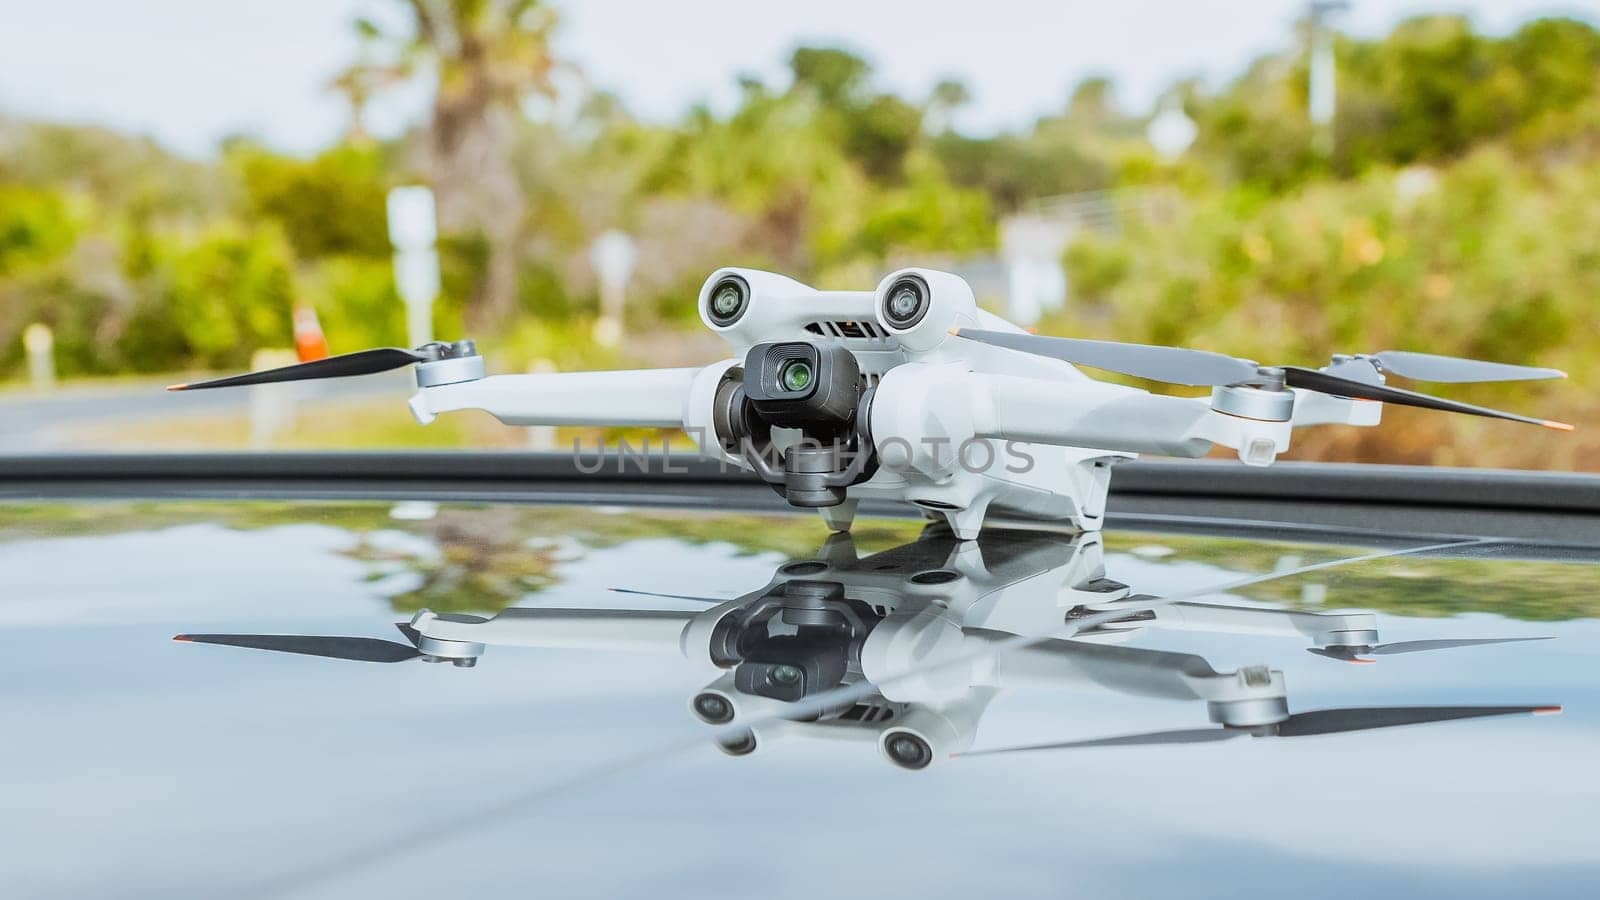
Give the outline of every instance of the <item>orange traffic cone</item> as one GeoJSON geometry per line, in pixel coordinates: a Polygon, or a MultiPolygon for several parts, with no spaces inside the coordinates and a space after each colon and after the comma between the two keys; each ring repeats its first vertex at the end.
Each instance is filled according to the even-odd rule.
{"type": "Polygon", "coordinates": [[[295,350],[299,360],[305,362],[326,358],[329,354],[326,340],[314,309],[309,306],[299,306],[293,310],[293,337],[295,350]]]}

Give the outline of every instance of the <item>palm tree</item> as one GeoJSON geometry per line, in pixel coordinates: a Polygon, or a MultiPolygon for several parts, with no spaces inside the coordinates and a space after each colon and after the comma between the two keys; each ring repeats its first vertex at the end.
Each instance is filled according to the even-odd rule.
{"type": "Polygon", "coordinates": [[[365,110],[376,88],[368,71],[361,63],[345,69],[327,83],[328,88],[341,95],[348,108],[348,120],[343,140],[350,143],[365,144],[370,138],[364,123],[365,110]]]}
{"type": "MultiPolygon", "coordinates": [[[[441,231],[481,234],[489,250],[484,274],[469,304],[469,325],[480,328],[494,325],[512,310],[515,298],[518,251],[527,207],[508,157],[512,128],[526,99],[554,94],[549,40],[557,20],[553,12],[538,0],[407,0],[411,33],[393,36],[368,19],[356,22],[362,39],[390,46],[392,61],[381,65],[362,60],[338,79],[369,91],[401,79],[432,73],[435,87],[427,136],[427,165],[436,195],[441,231]]],[[[345,91],[355,104],[357,92],[345,91]]]]}
{"type": "Polygon", "coordinates": [[[950,130],[955,113],[971,101],[971,93],[967,85],[957,78],[949,77],[942,79],[935,84],[926,103],[925,127],[929,133],[937,134],[950,130]]]}
{"type": "Polygon", "coordinates": [[[392,64],[381,64],[375,60],[381,54],[380,45],[384,37],[375,24],[362,18],[355,23],[359,41],[358,55],[356,60],[328,82],[327,87],[342,96],[348,108],[349,117],[344,140],[354,143],[364,143],[370,139],[365,127],[365,111],[374,94],[392,84],[403,81],[410,75],[405,67],[392,64]]]}

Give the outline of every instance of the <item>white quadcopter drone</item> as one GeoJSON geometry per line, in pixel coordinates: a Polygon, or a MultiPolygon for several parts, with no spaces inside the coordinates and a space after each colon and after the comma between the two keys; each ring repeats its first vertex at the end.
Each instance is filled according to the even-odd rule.
{"type": "Polygon", "coordinates": [[[1373,612],[1322,612],[1179,601],[1160,605],[1105,576],[1100,535],[990,529],[978,541],[962,541],[938,523],[913,542],[861,558],[848,535],[833,534],[816,557],[781,564],[768,584],[733,599],[666,596],[712,604],[704,610],[512,607],[491,618],[421,611],[399,628],[409,643],[362,637],[186,633],[174,639],[357,661],[393,663],[419,659],[471,668],[490,646],[679,654],[711,680],[687,702],[693,717],[713,729],[718,747],[734,757],[787,741],[828,741],[859,745],[902,770],[919,770],[947,757],[987,755],[1001,750],[968,752],[993,698],[1006,689],[1108,690],[1126,696],[1203,702],[1213,726],[1016,748],[1012,750],[1209,742],[1245,736],[1279,738],[1347,732],[1500,715],[1559,712],[1558,705],[1360,707],[1290,712],[1283,671],[1262,664],[1222,672],[1198,655],[1117,645],[1149,629],[1272,635],[1307,643],[1311,653],[1343,661],[1372,662],[1371,657],[1530,640],[1526,637],[1380,642],[1373,612]],[[1064,638],[1050,636],[1092,616],[1100,623],[1064,638]],[[1016,637],[1040,638],[1017,646],[1016,637]]]}
{"type": "Polygon", "coordinates": [[[1082,531],[1095,531],[1102,523],[1112,465],[1141,453],[1198,458],[1217,445],[1234,449],[1246,465],[1267,466],[1289,447],[1292,428],[1320,424],[1377,425],[1385,402],[1572,430],[1571,426],[1389,387],[1385,374],[1426,381],[1477,382],[1564,377],[1554,370],[1399,351],[1337,357],[1322,369],[1272,365],[1191,349],[1035,336],[978,307],[968,284],[957,275],[914,267],[891,273],[872,291],[820,291],[775,273],[727,267],[712,274],[698,295],[701,318],[737,355],[705,367],[489,376],[472,340],[363,351],[266,371],[170,388],[184,390],[368,374],[415,364],[418,391],[409,402],[414,417],[425,425],[442,412],[479,408],[510,425],[629,426],[686,430],[704,455],[756,473],[795,506],[818,509],[831,530],[847,532],[862,498],[902,500],[944,517],[958,538],[976,539],[989,509],[1022,518],[1063,521],[1082,531]],[[1180,385],[1212,387],[1210,397],[1184,399],[1098,381],[1079,371],[1079,365],[1180,385]]]}

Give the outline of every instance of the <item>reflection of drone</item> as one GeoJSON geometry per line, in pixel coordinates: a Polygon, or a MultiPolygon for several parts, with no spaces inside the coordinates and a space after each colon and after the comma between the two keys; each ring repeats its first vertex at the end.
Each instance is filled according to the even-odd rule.
{"type": "Polygon", "coordinates": [[[207,388],[365,374],[416,364],[418,390],[409,405],[422,424],[444,411],[482,408],[507,424],[684,428],[707,456],[757,473],[795,506],[817,508],[834,530],[848,530],[860,498],[904,500],[945,518],[960,538],[975,538],[989,507],[1030,518],[1066,520],[1082,531],[1100,527],[1112,464],[1140,452],[1197,458],[1216,445],[1233,448],[1248,465],[1268,465],[1289,447],[1292,427],[1322,424],[1377,425],[1384,402],[1565,428],[1569,426],[1387,387],[1385,374],[1442,383],[1557,378],[1557,371],[1395,351],[1336,358],[1322,369],[1267,365],[1197,350],[1032,336],[978,307],[968,283],[955,275],[924,269],[903,269],[885,278],[874,291],[818,291],[777,274],[724,268],[707,279],[699,295],[701,318],[740,356],[700,368],[488,376],[472,341],[371,350],[173,389],[207,388]],[[1177,398],[1090,379],[1075,364],[1171,383],[1212,388],[1209,398],[1177,398]]]}
{"type": "Polygon", "coordinates": [[[1330,614],[1181,602],[1155,606],[1104,575],[1099,535],[988,531],[976,542],[962,542],[934,525],[916,542],[862,558],[844,534],[831,537],[818,558],[785,563],[766,587],[701,611],[511,608],[489,619],[422,612],[400,627],[410,644],[367,638],[264,635],[180,635],[177,639],[365,661],[396,662],[417,658],[471,667],[490,645],[680,653],[717,676],[688,703],[695,717],[718,729],[719,747],[738,757],[780,740],[801,738],[868,743],[895,765],[912,770],[968,749],[990,700],[1003,688],[1092,686],[1141,697],[1204,701],[1216,728],[1094,741],[1059,746],[1213,740],[1242,734],[1285,736],[1321,734],[1484,716],[1553,710],[1552,706],[1359,708],[1289,713],[1282,671],[1260,665],[1219,673],[1201,656],[1116,645],[1146,627],[1280,635],[1310,640],[1313,653],[1352,658],[1361,653],[1434,649],[1523,638],[1379,644],[1372,612],[1330,614]],[[1128,613],[1064,639],[1043,638],[1079,618],[1126,608],[1128,613]],[[1042,637],[1023,646],[1003,646],[1018,635],[1042,637]],[[850,699],[818,707],[832,693],[848,694],[850,699]]]}

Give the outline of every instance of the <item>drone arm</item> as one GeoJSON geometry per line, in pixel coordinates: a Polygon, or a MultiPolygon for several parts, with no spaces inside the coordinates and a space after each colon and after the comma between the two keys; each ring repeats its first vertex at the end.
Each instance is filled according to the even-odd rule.
{"type": "Polygon", "coordinates": [[[449,641],[468,642],[490,645],[569,649],[675,653],[681,652],[684,633],[699,613],[689,611],[511,608],[486,621],[478,622],[449,621],[443,618],[423,616],[412,624],[425,637],[449,641]]]}
{"type": "MultiPolygon", "coordinates": [[[[1050,640],[1002,652],[995,658],[992,678],[985,683],[1001,689],[1019,687],[1061,687],[1076,684],[1092,684],[1132,696],[1185,700],[1202,699],[1213,705],[1283,698],[1286,690],[1282,672],[1255,666],[1234,672],[1218,672],[1205,659],[1197,655],[1066,640],[1050,640]]],[[[968,632],[981,640],[1003,639],[1003,634],[968,632]]]]}
{"type": "Polygon", "coordinates": [[[1077,382],[1003,375],[974,375],[974,423],[978,436],[1037,443],[1090,447],[1129,452],[1188,457],[1203,456],[1213,443],[1204,431],[1210,410],[1204,401],[1156,395],[1139,389],[1090,380],[1077,382]]]}
{"type": "Polygon", "coordinates": [[[663,369],[500,375],[464,382],[420,388],[410,401],[411,411],[420,424],[428,424],[440,412],[480,408],[508,425],[624,426],[666,428],[684,428],[687,402],[700,368],[663,369]]]}
{"type": "Polygon", "coordinates": [[[1156,619],[1148,624],[1154,627],[1190,631],[1248,634],[1307,638],[1319,644],[1329,635],[1343,632],[1376,631],[1376,619],[1373,613],[1320,613],[1294,610],[1179,602],[1153,610],[1156,619]]]}
{"type": "Polygon", "coordinates": [[[981,383],[977,419],[980,435],[1041,443],[1092,447],[1171,456],[1201,456],[1214,444],[1239,449],[1243,455],[1255,441],[1271,442],[1274,456],[1288,448],[1290,428],[1334,424],[1371,427],[1379,424],[1384,404],[1296,389],[1290,422],[1272,422],[1229,415],[1212,408],[1209,398],[1181,398],[1150,394],[1142,390],[1095,381],[1064,383],[1054,380],[987,374],[981,383]]]}
{"type": "MultiPolygon", "coordinates": [[[[1131,695],[1169,699],[1198,700],[1205,695],[1195,686],[1200,682],[1221,677],[1203,658],[1190,654],[1122,647],[1067,640],[1047,640],[1014,649],[1003,650],[995,657],[991,677],[983,680],[986,685],[1002,689],[1097,685],[1131,695]]],[[[983,643],[996,643],[1005,639],[1007,634],[972,628],[967,632],[970,639],[983,643]]]]}
{"type": "Polygon", "coordinates": [[[1092,448],[1108,451],[1194,457],[1203,455],[1216,439],[1207,429],[1213,415],[1203,401],[1154,395],[1138,389],[1086,379],[1070,380],[972,372],[965,364],[910,363],[893,368],[882,377],[872,404],[871,427],[881,457],[892,467],[909,467],[931,473],[952,461],[949,449],[975,438],[1092,448]]]}
{"type": "Polygon", "coordinates": [[[1320,645],[1331,635],[1377,630],[1375,615],[1369,612],[1325,613],[1289,609],[1202,603],[1183,601],[1150,608],[1134,597],[1128,600],[1090,606],[1095,612],[1110,612],[1124,606],[1131,611],[1146,611],[1154,618],[1136,623],[1141,626],[1186,631],[1306,638],[1320,645]]]}

